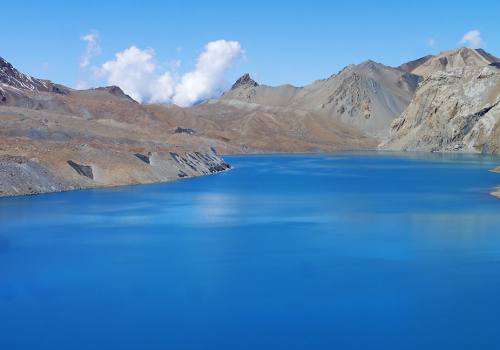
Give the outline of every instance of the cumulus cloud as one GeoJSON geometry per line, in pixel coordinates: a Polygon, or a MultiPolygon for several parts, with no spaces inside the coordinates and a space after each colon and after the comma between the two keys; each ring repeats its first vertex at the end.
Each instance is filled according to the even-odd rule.
{"type": "Polygon", "coordinates": [[[173,80],[168,72],[162,75],[158,74],[157,64],[154,58],[155,54],[154,50],[150,49],[142,50],[132,45],[131,47],[115,55],[115,59],[105,62],[100,69],[100,74],[106,78],[108,84],[120,86],[123,90],[133,98],[140,102],[159,102],[165,98],[170,98],[172,92],[172,84],[173,80]]]}
{"type": "Polygon", "coordinates": [[[460,42],[461,45],[465,45],[472,48],[479,48],[484,45],[484,42],[481,36],[481,34],[479,30],[472,30],[466,33],[465,33],[460,42]]]}
{"type": "Polygon", "coordinates": [[[86,68],[90,63],[92,58],[100,53],[100,43],[99,36],[97,32],[91,32],[81,37],[81,40],[86,43],[86,47],[85,52],[80,61],[80,68],[86,68]]]}
{"type": "Polygon", "coordinates": [[[235,41],[217,40],[207,44],[198,58],[195,69],[179,77],[174,71],[180,64],[179,60],[171,67],[171,71],[163,71],[156,59],[154,49],[141,49],[134,46],[116,54],[114,59],[104,63],[100,69],[100,74],[106,79],[108,84],[120,86],[124,91],[139,102],[156,103],[173,103],[183,106],[189,106],[201,100],[215,97],[219,95],[225,85],[224,76],[229,67],[242,55],[242,49],[240,43],[235,41]]]}
{"type": "Polygon", "coordinates": [[[183,106],[192,104],[200,100],[210,98],[220,93],[224,83],[224,74],[237,58],[241,57],[242,53],[240,42],[232,41],[219,40],[211,42],[206,45],[204,50],[198,58],[195,70],[184,75],[179,83],[176,87],[173,99],[173,103],[183,106]]]}

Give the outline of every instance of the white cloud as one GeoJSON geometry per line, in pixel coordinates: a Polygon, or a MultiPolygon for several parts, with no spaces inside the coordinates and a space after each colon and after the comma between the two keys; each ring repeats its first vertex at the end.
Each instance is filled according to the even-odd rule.
{"type": "Polygon", "coordinates": [[[242,49],[239,42],[233,41],[218,40],[211,42],[206,45],[204,50],[198,58],[195,70],[184,75],[179,83],[176,87],[173,102],[181,106],[185,106],[193,104],[200,100],[210,98],[221,93],[221,90],[224,85],[224,75],[227,70],[242,54],[242,49]]]}
{"type": "Polygon", "coordinates": [[[156,103],[173,103],[183,106],[189,106],[201,100],[218,96],[225,85],[224,76],[229,67],[241,56],[243,51],[240,44],[235,41],[218,40],[208,43],[198,58],[196,66],[194,70],[178,78],[174,71],[180,66],[180,61],[176,61],[171,67],[171,71],[163,71],[155,59],[155,52],[151,49],[142,50],[134,46],[116,54],[114,59],[103,64],[100,69],[101,76],[105,77],[108,84],[120,86],[124,91],[139,102],[156,103]]]}
{"type": "Polygon", "coordinates": [[[428,47],[432,47],[435,46],[436,42],[437,41],[433,38],[429,38],[427,41],[427,45],[428,47]]]}
{"type": "Polygon", "coordinates": [[[157,66],[154,60],[155,52],[151,49],[142,50],[132,45],[130,48],[116,54],[115,59],[105,62],[100,69],[101,74],[106,78],[108,84],[120,86],[123,90],[133,98],[140,102],[146,99],[150,99],[154,87],[152,86],[159,78],[156,74],[156,70],[157,66]]]}
{"type": "Polygon", "coordinates": [[[85,52],[81,59],[80,64],[80,68],[85,68],[89,65],[92,58],[100,53],[101,49],[100,48],[100,43],[99,36],[97,32],[91,32],[81,37],[81,40],[86,43],[86,47],[85,52]]]}
{"type": "Polygon", "coordinates": [[[472,48],[479,48],[484,45],[484,42],[481,36],[481,34],[479,30],[472,30],[466,33],[465,33],[461,41],[460,42],[461,45],[465,45],[472,48]]]}

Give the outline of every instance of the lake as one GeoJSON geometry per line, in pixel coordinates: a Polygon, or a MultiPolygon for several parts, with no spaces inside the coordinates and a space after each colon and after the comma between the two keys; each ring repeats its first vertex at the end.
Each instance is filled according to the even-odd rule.
{"type": "Polygon", "coordinates": [[[239,156],[225,157],[235,168],[227,173],[169,183],[0,199],[0,349],[74,350],[87,349],[486,349],[500,349],[500,201],[488,194],[500,181],[500,175],[486,171],[500,164],[499,157],[468,155],[364,153],[341,153],[320,155],[239,156]]]}

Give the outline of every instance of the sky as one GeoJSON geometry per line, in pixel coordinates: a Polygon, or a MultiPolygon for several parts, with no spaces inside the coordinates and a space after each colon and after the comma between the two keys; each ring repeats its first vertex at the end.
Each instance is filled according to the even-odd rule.
{"type": "Polygon", "coordinates": [[[500,1],[381,1],[244,1],[146,1],[77,1],[9,1],[2,3],[2,35],[0,55],[28,74],[78,88],[113,84],[122,86],[137,99],[146,102],[170,102],[187,105],[219,93],[246,71],[259,83],[271,85],[290,84],[301,86],[334,74],[350,63],[359,63],[368,59],[394,66],[413,59],[462,46],[481,47],[500,57],[500,1]]]}

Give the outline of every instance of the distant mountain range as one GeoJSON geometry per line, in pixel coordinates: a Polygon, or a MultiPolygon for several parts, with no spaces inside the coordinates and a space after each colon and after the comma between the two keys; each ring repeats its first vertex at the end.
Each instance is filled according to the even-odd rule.
{"type": "Polygon", "coordinates": [[[237,100],[245,102],[277,107],[285,107],[298,110],[314,112],[319,115],[340,121],[358,128],[370,135],[378,136],[387,134],[389,125],[393,119],[400,115],[409,103],[417,87],[420,77],[396,68],[388,67],[372,61],[367,61],[357,65],[350,65],[337,74],[323,80],[319,80],[309,85],[300,88],[289,85],[274,87],[254,84],[253,80],[238,84],[223,96],[222,100],[237,100]]]}
{"type": "Polygon", "coordinates": [[[288,85],[273,87],[259,84],[246,73],[219,99],[206,101],[190,108],[181,108],[174,105],[145,105],[137,103],[117,86],[85,90],[76,90],[45,80],[34,78],[20,72],[8,62],[0,58],[0,179],[7,175],[7,169],[24,181],[14,182],[0,181],[0,195],[160,181],[221,171],[227,165],[213,152],[213,148],[222,153],[301,152],[371,149],[476,152],[500,153],[500,60],[482,49],[459,48],[435,56],[431,55],[393,67],[370,61],[348,66],[336,74],[303,87],[288,85]],[[22,183],[33,184],[23,188],[22,183]]]}

